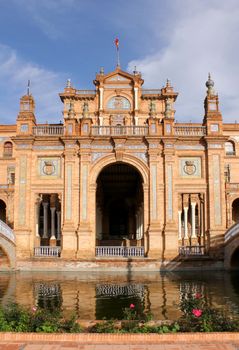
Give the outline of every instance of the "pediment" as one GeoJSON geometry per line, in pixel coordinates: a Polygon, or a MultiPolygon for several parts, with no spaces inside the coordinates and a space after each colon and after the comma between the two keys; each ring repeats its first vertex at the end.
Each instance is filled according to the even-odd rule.
{"type": "Polygon", "coordinates": [[[131,79],[127,78],[120,74],[116,74],[108,78],[103,82],[106,83],[118,83],[116,82],[122,83],[120,82],[125,83],[130,83],[131,81],[131,79]]]}

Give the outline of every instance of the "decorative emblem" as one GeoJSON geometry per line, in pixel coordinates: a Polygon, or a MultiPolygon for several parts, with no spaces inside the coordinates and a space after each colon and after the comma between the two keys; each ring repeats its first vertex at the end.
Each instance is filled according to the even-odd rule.
{"type": "Polygon", "coordinates": [[[55,170],[55,167],[52,161],[44,161],[43,172],[45,173],[43,174],[50,175],[54,174],[55,170]]]}
{"type": "Polygon", "coordinates": [[[189,175],[194,175],[196,171],[196,164],[195,166],[194,161],[185,161],[184,169],[183,167],[185,173],[189,175]]]}

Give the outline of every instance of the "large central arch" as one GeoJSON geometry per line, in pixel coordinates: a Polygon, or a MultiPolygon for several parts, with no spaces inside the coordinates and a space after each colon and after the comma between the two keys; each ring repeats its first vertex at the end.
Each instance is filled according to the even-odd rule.
{"type": "Polygon", "coordinates": [[[141,240],[143,237],[143,195],[142,178],[139,172],[131,165],[121,162],[117,162],[104,167],[97,178],[96,205],[96,231],[97,245],[109,245],[113,246],[118,245],[123,245],[126,239],[131,241],[131,245],[135,244],[135,240],[141,240]]]}
{"type": "Polygon", "coordinates": [[[91,208],[93,209],[90,213],[91,228],[95,235],[96,246],[104,242],[100,242],[100,240],[108,240],[109,245],[123,245],[127,244],[132,245],[145,246],[147,251],[147,243],[145,238],[145,234],[148,228],[149,212],[149,205],[148,194],[149,187],[148,183],[149,175],[149,170],[147,164],[139,159],[132,155],[126,154],[118,161],[113,153],[97,161],[91,169],[90,174],[91,208]],[[118,175],[118,185],[106,185],[107,176],[115,182],[118,175]],[[114,196],[110,196],[111,189],[114,192],[114,196]],[[106,201],[104,206],[99,201],[106,201]],[[128,175],[129,184],[125,180],[128,175]],[[105,182],[102,187],[102,181],[105,182]]]}

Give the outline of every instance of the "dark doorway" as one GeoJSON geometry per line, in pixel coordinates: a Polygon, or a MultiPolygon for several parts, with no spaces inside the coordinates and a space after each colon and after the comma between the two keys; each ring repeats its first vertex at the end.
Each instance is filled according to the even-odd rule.
{"type": "Polygon", "coordinates": [[[1,220],[6,223],[6,205],[4,201],[2,200],[0,200],[0,220],[1,220]]]}
{"type": "MultiPolygon", "coordinates": [[[[105,167],[98,177],[97,182],[96,205],[96,225],[97,239],[103,244],[108,244],[117,245],[117,239],[118,241],[118,245],[122,245],[122,239],[126,239],[135,240],[136,238],[139,220],[136,219],[140,209],[140,215],[142,215],[143,199],[142,178],[138,171],[132,166],[122,163],[115,163],[115,164],[105,167]]],[[[142,226],[142,220],[140,222],[142,226]]]]}
{"type": "Polygon", "coordinates": [[[238,198],[234,200],[232,204],[232,219],[234,223],[239,222],[239,198],[238,198]]]}

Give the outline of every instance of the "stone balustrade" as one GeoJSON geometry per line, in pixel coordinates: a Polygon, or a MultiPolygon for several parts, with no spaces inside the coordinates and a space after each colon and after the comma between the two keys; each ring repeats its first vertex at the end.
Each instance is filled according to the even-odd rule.
{"type": "Polygon", "coordinates": [[[129,247],[109,246],[97,246],[96,249],[96,257],[140,257],[144,257],[144,247],[129,247]]]}
{"type": "Polygon", "coordinates": [[[186,125],[188,126],[174,126],[174,132],[176,136],[205,136],[206,134],[206,127],[204,126],[190,126],[186,125]]]}
{"type": "Polygon", "coordinates": [[[33,127],[33,134],[36,136],[58,136],[63,135],[64,131],[64,126],[62,125],[45,125],[43,126],[39,126],[33,127]]]}
{"type": "Polygon", "coordinates": [[[92,126],[91,128],[91,132],[93,136],[114,136],[118,135],[133,136],[147,136],[148,134],[148,126],[92,126]]]}
{"type": "Polygon", "coordinates": [[[0,233],[12,242],[15,243],[15,235],[13,230],[5,223],[1,220],[0,221],[0,233]]]}
{"type": "Polygon", "coordinates": [[[183,246],[179,247],[179,255],[181,256],[185,256],[200,255],[204,255],[205,253],[205,246],[200,245],[196,245],[194,246],[183,246]]]}
{"type": "Polygon", "coordinates": [[[41,246],[39,247],[35,247],[34,250],[34,256],[37,257],[60,257],[61,251],[61,247],[41,246]]]}

